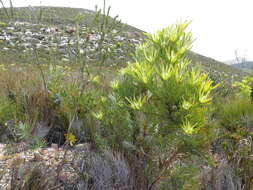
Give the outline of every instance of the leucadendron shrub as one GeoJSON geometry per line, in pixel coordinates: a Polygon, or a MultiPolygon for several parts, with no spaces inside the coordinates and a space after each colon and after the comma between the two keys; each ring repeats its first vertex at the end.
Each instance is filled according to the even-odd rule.
{"type": "Polygon", "coordinates": [[[186,22],[170,26],[154,34],[147,34],[147,41],[139,47],[135,55],[135,62],[130,64],[125,68],[121,70],[120,79],[112,82],[111,86],[113,91],[103,103],[103,108],[97,114],[105,130],[103,134],[111,146],[131,153],[130,159],[134,169],[137,189],[151,189],[156,186],[164,187],[165,182],[173,172],[173,169],[183,160],[191,157],[188,155],[197,155],[201,154],[201,147],[207,148],[210,141],[208,139],[209,135],[207,126],[208,120],[208,107],[212,100],[211,91],[215,88],[206,74],[193,67],[188,67],[191,62],[186,56],[192,45],[192,35],[187,28],[190,23],[186,22]]]}

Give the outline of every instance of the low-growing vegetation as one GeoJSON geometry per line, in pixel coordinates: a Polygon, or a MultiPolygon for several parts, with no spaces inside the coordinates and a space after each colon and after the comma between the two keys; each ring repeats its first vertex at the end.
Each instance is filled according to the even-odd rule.
{"type": "MultiPolygon", "coordinates": [[[[208,72],[207,65],[197,67],[191,63],[194,56],[190,51],[192,44],[192,35],[188,28],[189,22],[177,23],[153,34],[146,34],[133,47],[131,39],[127,44],[125,39],[117,43],[125,29],[117,17],[113,18],[109,17],[110,9],[97,10],[95,15],[90,11],[88,20],[92,20],[97,24],[93,25],[85,21],[86,17],[81,14],[76,15],[71,27],[67,31],[70,41],[60,50],[58,45],[54,48],[42,49],[32,45],[29,50],[22,53],[21,49],[9,49],[12,45],[1,52],[0,65],[0,143],[7,144],[6,154],[13,155],[24,151],[41,149],[51,147],[64,152],[56,168],[53,169],[45,165],[36,165],[31,162],[23,169],[17,168],[26,162],[22,157],[13,162],[9,189],[78,189],[123,189],[150,190],[160,189],[173,190],[229,190],[253,190],[253,180],[253,79],[249,76],[240,82],[243,77],[239,71],[233,79],[220,73],[225,71],[208,72]],[[65,182],[66,176],[62,174],[66,163],[68,163],[68,152],[75,154],[68,167],[78,177],[70,183],[65,182]],[[88,151],[76,153],[85,142],[90,147],[88,151]],[[14,55],[24,54],[21,59],[7,57],[16,51],[20,52],[14,55]],[[22,144],[22,151],[18,148],[22,144]],[[99,39],[92,40],[94,36],[99,39]],[[24,175],[20,178],[20,173],[24,175]]],[[[0,9],[0,16],[4,19],[0,23],[0,28],[7,28],[21,13],[23,9],[16,8],[12,7],[0,9]]],[[[47,24],[52,17],[54,22],[60,20],[44,13],[43,8],[39,8],[32,18],[37,18],[35,27],[42,23],[47,24]]],[[[37,152],[32,161],[43,160],[37,152]]],[[[0,46],[5,48],[5,40],[0,39],[0,46]]],[[[54,25],[56,34],[60,30],[54,25]]],[[[24,14],[20,19],[28,19],[24,14]]],[[[49,39],[56,40],[53,34],[49,39]]],[[[46,37],[41,35],[41,42],[46,37]]],[[[74,14],[76,10],[68,9],[74,14]]],[[[2,158],[0,146],[0,163],[2,158]]],[[[2,175],[0,166],[0,183],[2,175]]]]}

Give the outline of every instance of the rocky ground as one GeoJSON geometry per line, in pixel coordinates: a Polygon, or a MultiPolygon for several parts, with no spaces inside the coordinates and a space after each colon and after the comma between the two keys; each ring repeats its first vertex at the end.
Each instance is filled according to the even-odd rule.
{"type": "MultiPolygon", "coordinates": [[[[80,144],[70,148],[59,148],[55,143],[49,148],[42,148],[34,150],[27,150],[14,153],[8,153],[9,148],[4,144],[0,144],[0,190],[19,189],[39,189],[55,189],[59,190],[72,189],[80,190],[91,189],[99,189],[103,190],[110,189],[127,189],[131,188],[132,182],[129,167],[121,156],[113,154],[112,152],[106,151],[100,153],[92,151],[89,144],[80,144]]],[[[20,144],[16,146],[23,146],[20,144]]]]}
{"type": "MultiPolygon", "coordinates": [[[[37,49],[41,57],[48,59],[53,57],[55,62],[59,62],[59,64],[66,63],[75,63],[76,53],[75,51],[76,47],[76,41],[75,28],[74,24],[57,24],[59,25],[27,22],[16,21],[12,21],[5,24],[0,24],[0,54],[2,61],[0,62],[10,62],[14,63],[19,62],[32,62],[31,58],[34,53],[34,49],[37,49]],[[15,59],[12,61],[8,60],[15,59]]],[[[136,30],[112,30],[110,33],[106,34],[102,44],[101,43],[102,34],[94,26],[90,27],[82,25],[80,31],[81,31],[80,38],[81,54],[86,54],[86,56],[90,62],[99,62],[98,57],[106,51],[110,58],[110,64],[125,63],[129,60],[129,55],[134,52],[137,46],[144,41],[144,36],[142,31],[136,30]]],[[[238,70],[209,58],[200,55],[192,52],[189,53],[191,60],[192,58],[194,64],[199,64],[213,77],[215,81],[218,80],[218,82],[225,81],[229,84],[233,83],[235,81],[240,80],[247,74],[238,70]]]]}
{"type": "MultiPolygon", "coordinates": [[[[50,54],[50,52],[55,51],[60,52],[62,61],[69,61],[73,55],[72,49],[70,49],[76,45],[76,39],[75,30],[72,25],[56,26],[51,25],[51,26],[40,24],[36,24],[28,22],[21,22],[18,21],[14,22],[10,22],[7,24],[2,24],[0,27],[0,47],[2,52],[11,52],[28,53],[34,50],[34,49],[41,50],[46,54],[50,54]]],[[[117,56],[118,60],[126,58],[123,55],[127,53],[129,49],[141,43],[140,32],[132,32],[113,30],[110,35],[108,33],[103,40],[103,52],[105,49],[109,52],[114,51],[113,53],[122,56],[117,56]]],[[[100,51],[102,34],[94,29],[91,29],[83,26],[81,29],[81,33],[80,44],[81,48],[80,53],[89,52],[89,58],[91,59],[97,56],[99,49],[100,51]]]]}
{"type": "MultiPolygon", "coordinates": [[[[96,152],[91,149],[89,144],[79,144],[73,147],[60,147],[56,144],[53,144],[49,147],[32,150],[26,143],[12,144],[0,144],[0,190],[18,189],[31,184],[27,184],[29,180],[36,181],[35,179],[31,179],[32,175],[37,175],[37,189],[89,189],[129,189],[132,182],[129,167],[121,156],[115,154],[109,151],[96,152]]],[[[72,63],[74,56],[75,58],[76,34],[75,28],[72,24],[66,25],[48,25],[29,22],[13,21],[6,23],[0,22],[0,59],[4,64],[8,64],[8,61],[22,54],[27,56],[23,61],[30,61],[26,58],[34,54],[34,50],[44,54],[48,58],[52,52],[57,52],[60,63],[72,63]]],[[[96,30],[82,26],[80,30],[80,54],[87,52],[87,57],[90,61],[94,60],[98,57],[99,51],[105,51],[112,52],[113,60],[125,60],[126,56],[134,50],[136,46],[142,42],[141,32],[113,30],[110,35],[105,35],[103,40],[100,39],[104,36],[96,30]],[[101,40],[103,47],[101,49],[101,40]]]]}

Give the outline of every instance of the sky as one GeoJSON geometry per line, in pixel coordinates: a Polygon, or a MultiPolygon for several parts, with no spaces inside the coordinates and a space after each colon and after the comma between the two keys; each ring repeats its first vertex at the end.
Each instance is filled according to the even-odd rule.
{"type": "MultiPolygon", "coordinates": [[[[112,7],[111,16],[119,15],[119,17],[123,22],[148,32],[152,33],[169,25],[181,20],[188,20],[192,21],[190,28],[192,30],[194,38],[193,51],[220,61],[226,61],[235,59],[235,52],[236,50],[239,57],[244,57],[248,60],[253,60],[253,9],[253,0],[107,0],[106,3],[112,7]]],[[[94,10],[96,5],[102,8],[103,0],[13,0],[14,6],[36,6],[40,5],[47,6],[59,6],[84,8],[94,10]]],[[[10,2],[7,0],[3,0],[5,3],[10,2]]]]}

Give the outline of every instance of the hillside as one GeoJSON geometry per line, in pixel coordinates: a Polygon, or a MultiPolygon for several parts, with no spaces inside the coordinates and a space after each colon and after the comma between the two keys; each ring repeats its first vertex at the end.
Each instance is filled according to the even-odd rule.
{"type": "Polygon", "coordinates": [[[240,80],[244,77],[249,75],[249,74],[245,72],[230,65],[228,65],[213,59],[193,52],[190,52],[189,56],[192,60],[194,64],[196,64],[200,63],[200,64],[204,69],[206,71],[212,76],[213,76],[220,79],[220,81],[224,81],[230,83],[235,81],[240,80]]]}
{"type": "Polygon", "coordinates": [[[248,61],[244,59],[246,58],[237,58],[237,60],[233,60],[227,61],[225,63],[233,67],[244,71],[250,73],[252,73],[253,67],[253,61],[248,61]]]}
{"type": "MultiPolygon", "coordinates": [[[[6,26],[2,25],[0,32],[0,43],[1,53],[0,63],[15,63],[19,62],[23,63],[32,62],[32,58],[30,54],[35,46],[41,53],[39,54],[43,59],[48,61],[51,53],[60,57],[56,61],[70,62],[73,56],[69,50],[70,45],[74,45],[75,43],[74,34],[69,34],[75,25],[75,16],[81,13],[85,16],[79,23],[85,28],[91,28],[92,40],[88,47],[95,50],[101,36],[96,29],[96,23],[95,12],[90,10],[58,7],[25,7],[21,8],[13,8],[11,21],[6,26]]],[[[118,30],[111,31],[117,34],[107,39],[107,46],[115,48],[117,54],[111,61],[115,66],[119,63],[125,63],[130,59],[129,54],[133,53],[136,47],[142,42],[145,37],[143,31],[125,24],[118,25],[118,30]]],[[[189,56],[192,60],[194,64],[200,64],[213,78],[217,78],[221,81],[226,81],[226,83],[230,83],[236,80],[240,80],[247,74],[242,71],[222,63],[215,60],[193,52],[190,52],[189,56]]],[[[7,19],[2,8],[0,11],[0,17],[3,21],[7,19]]]]}
{"type": "Polygon", "coordinates": [[[246,61],[242,63],[232,64],[231,66],[242,70],[246,72],[252,73],[253,69],[253,61],[246,61]]]}
{"type": "Polygon", "coordinates": [[[30,189],[83,190],[89,189],[100,190],[180,190],[222,190],[226,189],[235,190],[252,190],[253,167],[252,127],[253,119],[252,78],[247,78],[232,88],[232,83],[241,80],[247,73],[191,51],[192,34],[187,30],[191,22],[177,23],[147,36],[143,31],[122,23],[118,19],[109,16],[110,9],[96,12],[82,9],[51,7],[24,7],[21,8],[0,9],[0,189],[26,190],[30,189]]]}

